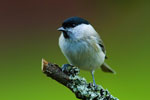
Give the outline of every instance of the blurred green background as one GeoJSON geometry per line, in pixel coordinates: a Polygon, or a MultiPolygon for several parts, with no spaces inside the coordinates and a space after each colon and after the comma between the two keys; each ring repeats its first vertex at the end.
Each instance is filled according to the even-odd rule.
{"type": "MultiPolygon", "coordinates": [[[[0,2],[0,100],[69,100],[76,100],[75,95],[71,91],[55,81],[47,77],[42,73],[41,68],[41,59],[44,58],[49,61],[61,65],[67,62],[65,58],[61,52],[58,46],[58,39],[60,34],[57,30],[58,27],[61,26],[62,21],[67,18],[73,16],[77,16],[82,17],[88,20],[95,28],[100,34],[105,44],[107,52],[108,60],[105,61],[118,73],[115,75],[105,73],[98,69],[95,73],[96,83],[101,84],[104,88],[109,90],[111,93],[113,95],[121,100],[141,100],[149,98],[150,80],[149,78],[150,74],[150,65],[149,61],[150,57],[149,53],[150,49],[150,1],[138,0],[134,1],[128,0],[124,1],[116,0],[74,0],[75,1],[67,0],[32,0],[28,1],[24,0],[6,0],[0,2]]],[[[90,82],[93,80],[90,73],[85,71],[81,71],[80,75],[83,76],[90,82]]]]}

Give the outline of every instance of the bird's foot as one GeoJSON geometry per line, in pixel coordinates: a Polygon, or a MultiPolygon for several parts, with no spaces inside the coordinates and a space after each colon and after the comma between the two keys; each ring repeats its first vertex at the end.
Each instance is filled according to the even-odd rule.
{"type": "Polygon", "coordinates": [[[63,64],[61,69],[62,69],[63,72],[68,75],[71,76],[79,75],[80,70],[76,67],[70,64],[63,64]]]}
{"type": "Polygon", "coordinates": [[[73,66],[69,64],[63,64],[61,68],[63,72],[70,66],[73,66]]]}
{"type": "Polygon", "coordinates": [[[98,84],[97,86],[95,82],[93,82],[93,85],[96,89],[98,86],[98,84]]]}

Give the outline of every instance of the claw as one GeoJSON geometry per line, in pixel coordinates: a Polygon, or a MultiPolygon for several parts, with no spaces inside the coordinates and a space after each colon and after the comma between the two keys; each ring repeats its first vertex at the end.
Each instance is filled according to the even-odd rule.
{"type": "Polygon", "coordinates": [[[67,68],[67,67],[72,65],[68,64],[64,64],[63,63],[62,68],[63,73],[67,68]]]}

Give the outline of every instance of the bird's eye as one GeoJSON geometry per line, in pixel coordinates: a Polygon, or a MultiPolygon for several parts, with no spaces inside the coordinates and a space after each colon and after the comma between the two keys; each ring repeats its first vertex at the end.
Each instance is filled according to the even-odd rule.
{"type": "Polygon", "coordinates": [[[68,24],[64,24],[63,26],[68,28],[72,28],[76,26],[76,24],[74,23],[66,23],[68,24]]]}
{"type": "Polygon", "coordinates": [[[72,23],[72,27],[75,27],[77,25],[73,24],[72,23]]]}

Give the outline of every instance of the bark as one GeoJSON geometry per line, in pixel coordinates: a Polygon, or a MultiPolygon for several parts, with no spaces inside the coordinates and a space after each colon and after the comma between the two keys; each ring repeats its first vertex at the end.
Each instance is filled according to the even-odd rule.
{"type": "Polygon", "coordinates": [[[108,90],[103,89],[102,86],[99,85],[95,86],[91,83],[87,83],[86,79],[79,76],[78,77],[79,73],[79,69],[76,67],[69,65],[71,66],[68,66],[63,72],[62,70],[57,64],[53,64],[49,62],[45,61],[47,60],[42,59],[42,69],[43,73],[47,75],[49,77],[50,77],[58,82],[63,85],[70,89],[76,96],[78,99],[85,100],[120,100],[116,98],[111,95],[108,91],[108,90]]]}

